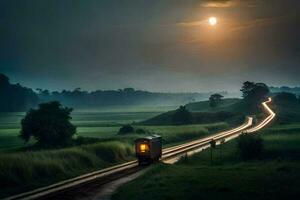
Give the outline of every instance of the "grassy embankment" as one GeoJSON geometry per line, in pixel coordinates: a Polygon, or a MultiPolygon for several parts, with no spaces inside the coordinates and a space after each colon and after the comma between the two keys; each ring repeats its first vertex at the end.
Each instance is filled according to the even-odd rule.
{"type": "MultiPolygon", "coordinates": [[[[245,116],[255,114],[260,119],[264,114],[260,108],[260,106],[255,106],[247,104],[247,102],[241,99],[233,98],[228,99],[224,99],[215,107],[210,107],[209,101],[204,101],[186,104],[185,107],[191,114],[193,119],[193,123],[197,124],[204,123],[210,123],[225,122],[229,124],[234,126],[240,124],[245,120],[245,116]]],[[[174,124],[173,119],[174,114],[175,116],[176,110],[172,110],[159,115],[142,122],[143,124],[148,125],[170,125],[174,124]]]]}
{"type": "Polygon", "coordinates": [[[220,156],[220,147],[214,150],[213,155],[213,165],[210,161],[210,149],[189,158],[183,159],[178,163],[174,165],[170,165],[160,164],[154,167],[148,172],[136,180],[121,187],[113,197],[114,200],[129,199],[133,200],[138,199],[168,199],[237,199],[237,200],[244,199],[297,199],[300,193],[299,189],[300,181],[300,123],[292,123],[294,124],[276,125],[260,132],[265,145],[265,149],[262,160],[250,161],[242,161],[237,153],[236,144],[236,139],[222,146],[222,160],[220,156]]]}

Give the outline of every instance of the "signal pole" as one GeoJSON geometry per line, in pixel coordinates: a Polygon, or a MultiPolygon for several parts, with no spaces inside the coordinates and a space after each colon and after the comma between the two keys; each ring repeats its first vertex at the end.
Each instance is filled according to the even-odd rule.
{"type": "Polygon", "coordinates": [[[212,139],[209,144],[210,144],[211,148],[211,157],[210,155],[211,159],[211,165],[213,162],[213,149],[216,148],[216,141],[213,139],[212,139]]]}
{"type": "Polygon", "coordinates": [[[220,145],[220,159],[222,163],[222,147],[225,142],[225,141],[224,137],[222,140],[221,138],[220,145]]]}

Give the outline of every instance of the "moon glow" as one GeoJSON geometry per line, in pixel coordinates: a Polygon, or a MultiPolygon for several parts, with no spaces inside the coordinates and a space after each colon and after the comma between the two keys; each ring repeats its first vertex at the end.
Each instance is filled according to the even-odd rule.
{"type": "Polygon", "coordinates": [[[211,17],[208,19],[208,23],[212,26],[215,26],[216,25],[218,21],[216,17],[211,17]]]}

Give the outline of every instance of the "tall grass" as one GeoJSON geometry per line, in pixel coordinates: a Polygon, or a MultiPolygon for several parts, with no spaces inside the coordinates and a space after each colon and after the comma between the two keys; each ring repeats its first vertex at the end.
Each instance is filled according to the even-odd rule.
{"type": "Polygon", "coordinates": [[[98,143],[63,149],[55,150],[32,151],[0,155],[0,197],[17,192],[19,192],[39,186],[44,185],[67,178],[73,177],[82,173],[101,168],[117,163],[131,159],[133,154],[133,147],[130,145],[118,142],[101,142],[103,143],[98,143]]]}

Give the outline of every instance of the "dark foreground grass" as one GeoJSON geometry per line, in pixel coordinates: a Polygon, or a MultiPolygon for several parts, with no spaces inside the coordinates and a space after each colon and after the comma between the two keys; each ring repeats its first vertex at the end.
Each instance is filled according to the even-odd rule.
{"type": "Polygon", "coordinates": [[[210,150],[205,151],[190,158],[183,159],[178,163],[174,165],[168,165],[162,164],[155,166],[148,172],[136,180],[125,185],[116,192],[113,197],[114,200],[129,199],[133,200],[140,199],[146,200],[154,199],[158,200],[163,199],[177,200],[175,199],[235,199],[239,200],[244,199],[259,199],[263,200],[268,199],[298,199],[300,194],[299,186],[300,182],[300,132],[295,132],[296,123],[285,127],[279,126],[265,130],[261,134],[265,144],[265,152],[262,160],[245,162],[241,161],[237,153],[236,146],[236,140],[222,146],[222,160],[219,147],[213,151],[213,164],[210,160],[210,150]]]}
{"type": "Polygon", "coordinates": [[[103,142],[98,143],[56,150],[31,151],[25,152],[20,152],[0,155],[0,198],[9,195],[14,194],[45,185],[61,180],[106,167],[118,163],[133,159],[133,153],[134,153],[132,145],[118,142],[103,142]]]}

